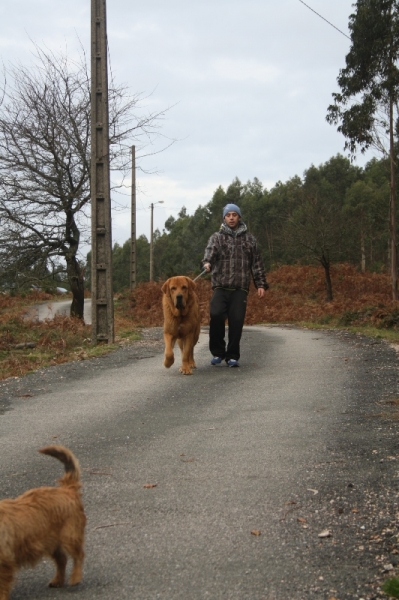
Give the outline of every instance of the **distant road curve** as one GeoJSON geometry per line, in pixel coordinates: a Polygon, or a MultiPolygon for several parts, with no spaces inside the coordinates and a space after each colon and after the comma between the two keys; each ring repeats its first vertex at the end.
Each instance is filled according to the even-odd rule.
{"type": "MultiPolygon", "coordinates": [[[[33,317],[40,321],[47,319],[52,319],[56,314],[69,315],[71,303],[71,299],[66,300],[33,305],[29,312],[29,316],[33,317]]],[[[91,324],[91,299],[89,298],[84,300],[84,320],[86,324],[91,324]]]]}

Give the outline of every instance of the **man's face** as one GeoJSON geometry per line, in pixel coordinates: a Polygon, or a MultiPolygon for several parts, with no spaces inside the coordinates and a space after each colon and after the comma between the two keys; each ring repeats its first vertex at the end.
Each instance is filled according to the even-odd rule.
{"type": "Polygon", "coordinates": [[[225,221],[228,226],[232,229],[236,229],[238,225],[240,218],[240,217],[237,212],[233,211],[229,212],[225,215],[225,221]]]}

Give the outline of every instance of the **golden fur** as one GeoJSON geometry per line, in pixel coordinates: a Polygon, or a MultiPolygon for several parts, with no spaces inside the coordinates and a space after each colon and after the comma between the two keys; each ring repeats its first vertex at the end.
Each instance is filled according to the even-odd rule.
{"type": "Polygon", "coordinates": [[[43,448],[38,452],[55,457],[65,465],[65,474],[59,481],[59,487],[43,487],[32,489],[13,499],[0,500],[0,600],[8,600],[16,572],[21,567],[33,566],[45,556],[52,558],[56,566],[56,574],[49,584],[52,587],[60,587],[64,585],[67,560],[68,554],[73,560],[73,568],[70,578],[70,585],[78,584],[82,578],[82,565],[84,557],[84,531],[86,520],[80,494],[80,470],[78,461],[71,451],[61,445],[54,445],[43,448]]]}
{"type": "Polygon", "coordinates": [[[176,276],[167,280],[162,287],[163,297],[162,301],[164,318],[164,337],[165,345],[164,366],[167,368],[171,367],[174,362],[174,346],[177,339],[181,352],[182,360],[182,364],[179,369],[181,373],[188,375],[192,375],[192,368],[196,367],[194,359],[194,347],[198,340],[200,331],[200,317],[198,297],[195,291],[195,284],[190,278],[183,276],[176,276]]]}

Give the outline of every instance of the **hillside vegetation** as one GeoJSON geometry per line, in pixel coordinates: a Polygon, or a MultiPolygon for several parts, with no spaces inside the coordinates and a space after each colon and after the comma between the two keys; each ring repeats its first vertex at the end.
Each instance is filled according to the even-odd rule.
{"type": "MultiPolygon", "coordinates": [[[[250,325],[262,323],[289,323],[346,326],[368,326],[395,331],[399,321],[398,303],[391,301],[390,279],[386,274],[359,272],[351,265],[334,265],[331,270],[334,287],[334,301],[325,303],[324,269],[316,266],[283,266],[269,273],[267,277],[270,287],[263,300],[258,299],[254,286],[250,291],[245,324],[250,325]]],[[[128,314],[136,326],[162,326],[161,286],[163,282],[141,283],[129,296],[128,314]]],[[[208,305],[212,293],[209,276],[196,282],[200,304],[202,324],[208,325],[208,305]]]]}

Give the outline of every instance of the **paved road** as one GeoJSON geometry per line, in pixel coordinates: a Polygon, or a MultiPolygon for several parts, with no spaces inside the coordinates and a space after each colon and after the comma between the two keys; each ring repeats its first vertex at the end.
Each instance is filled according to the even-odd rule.
{"type": "MultiPolygon", "coordinates": [[[[35,305],[30,308],[30,315],[39,320],[42,321],[46,319],[53,319],[56,314],[65,315],[70,315],[71,299],[66,300],[46,303],[44,303],[35,305]]],[[[84,300],[84,318],[86,325],[91,324],[91,298],[84,300]]]]}
{"type": "Polygon", "coordinates": [[[11,600],[61,599],[72,593],[80,600],[98,599],[161,600],[281,600],[378,598],[377,581],[388,562],[393,567],[397,556],[396,526],[398,477],[395,460],[399,457],[397,422],[391,419],[392,401],[397,398],[397,361],[395,351],[386,345],[353,336],[275,327],[244,328],[242,368],[210,367],[206,333],[202,333],[197,351],[198,369],[192,377],[180,375],[176,366],[165,370],[158,349],[137,356],[127,347],[105,358],[54,367],[0,388],[3,410],[0,415],[1,497],[13,496],[32,486],[52,484],[62,470],[58,462],[35,452],[38,447],[56,442],[73,448],[83,467],[84,501],[88,519],[84,581],[77,589],[52,590],[45,587],[53,568],[47,563],[20,573],[11,600]],[[325,529],[332,535],[318,537],[325,529]]]}

